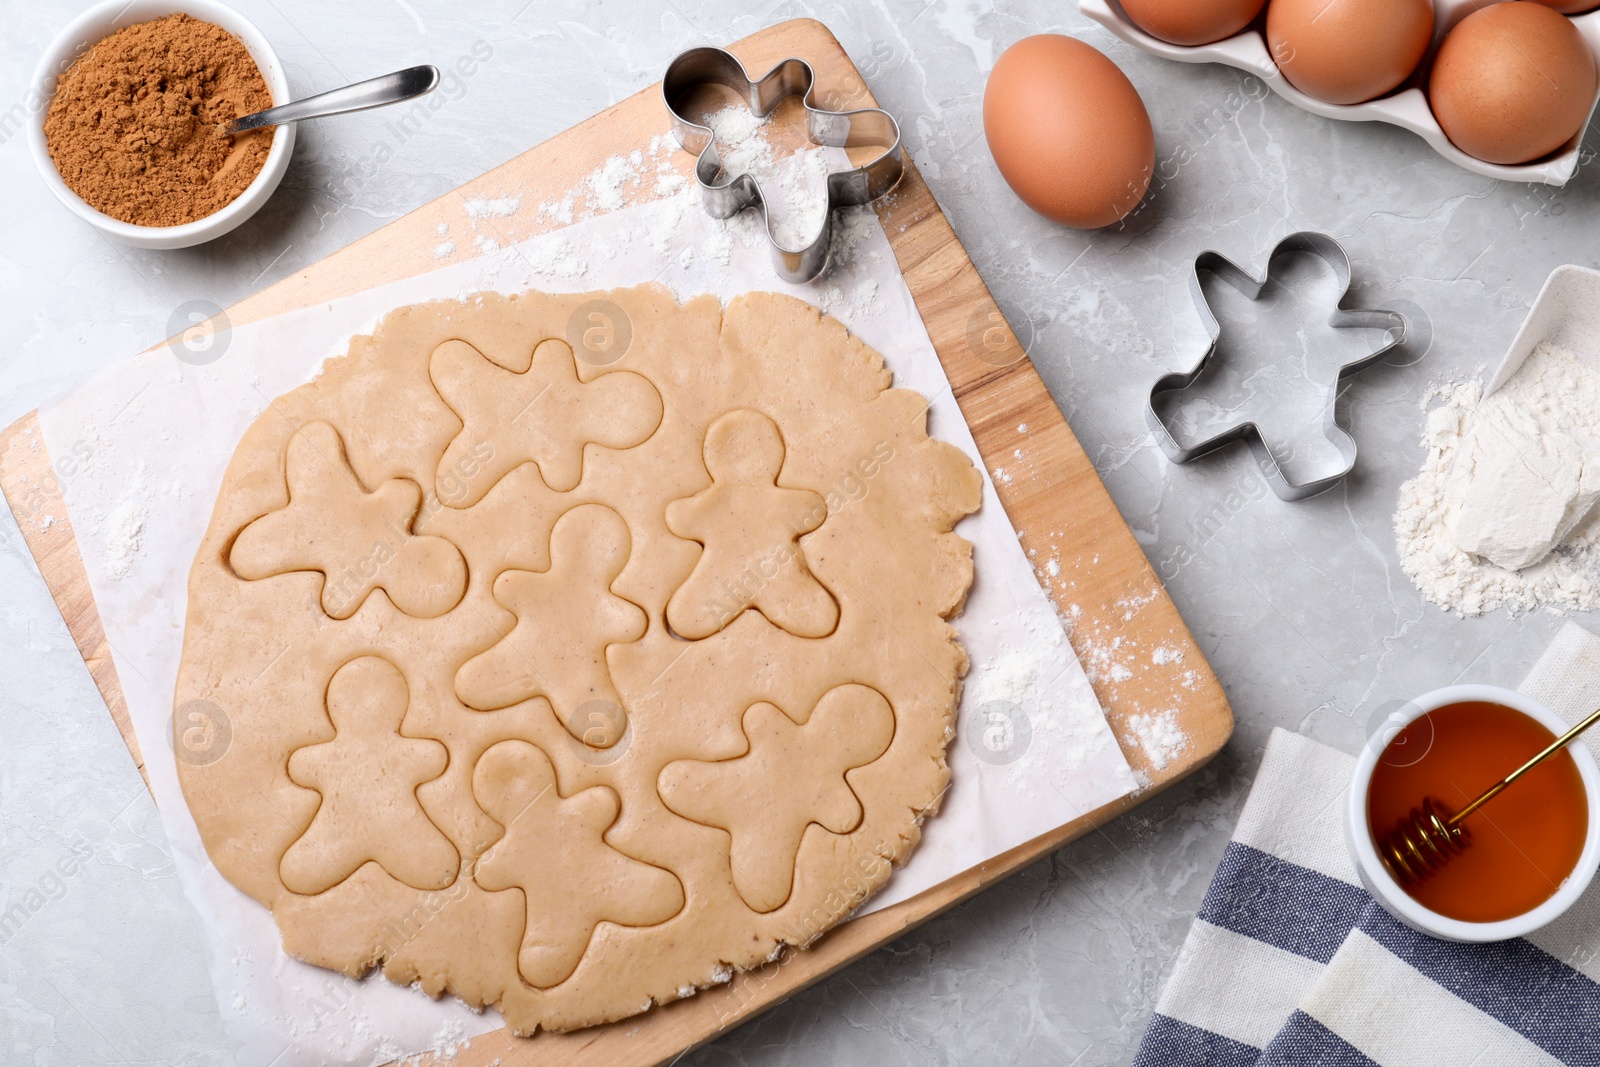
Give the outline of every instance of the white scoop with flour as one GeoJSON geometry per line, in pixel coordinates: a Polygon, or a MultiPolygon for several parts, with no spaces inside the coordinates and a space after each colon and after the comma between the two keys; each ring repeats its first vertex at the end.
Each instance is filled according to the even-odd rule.
{"type": "Polygon", "coordinates": [[[1567,264],[1551,274],[1472,417],[1445,486],[1446,528],[1457,547],[1508,570],[1517,571],[1537,564],[1588,519],[1600,497],[1600,272],[1567,264]]]}

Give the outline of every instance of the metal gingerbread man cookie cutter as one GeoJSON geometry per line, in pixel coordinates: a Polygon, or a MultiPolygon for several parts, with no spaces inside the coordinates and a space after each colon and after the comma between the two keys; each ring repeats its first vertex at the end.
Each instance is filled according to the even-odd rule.
{"type": "Polygon", "coordinates": [[[784,59],[759,79],[752,80],[739,60],[730,53],[715,47],[696,47],[680,54],[670,62],[662,82],[663,99],[673,120],[673,134],[684,149],[698,154],[695,173],[708,214],[724,220],[751,206],[760,207],[776,270],[785,281],[799,284],[813,279],[826,268],[835,208],[867,204],[892,190],[903,174],[901,134],[895,118],[879,108],[837,111],[815,106],[815,74],[808,62],[797,58],[784,59]],[[759,181],[747,172],[723,178],[712,129],[689,118],[684,106],[696,90],[709,85],[723,86],[742,96],[756,117],[766,119],[786,97],[799,96],[805,109],[808,137],[815,144],[830,147],[886,146],[884,151],[862,165],[828,174],[826,208],[819,234],[805,248],[785,249],[774,234],[759,181]]]}
{"type": "Polygon", "coordinates": [[[1190,277],[1191,294],[1211,342],[1193,369],[1166,375],[1157,381],[1148,396],[1145,410],[1146,422],[1158,445],[1173,463],[1184,464],[1237,441],[1247,441],[1269,486],[1285,501],[1304,500],[1330,490],[1353,470],[1357,456],[1357,443],[1337,418],[1335,401],[1331,395],[1324,414],[1323,434],[1342,456],[1342,468],[1333,474],[1300,483],[1290,481],[1253,420],[1239,423],[1193,446],[1181,446],[1155,408],[1159,395],[1189,388],[1202,377],[1218,351],[1223,329],[1211,308],[1201,283],[1201,273],[1210,273],[1253,301],[1260,299],[1270,280],[1272,263],[1285,254],[1306,253],[1321,259],[1334,271],[1340,294],[1328,322],[1329,327],[1387,330],[1389,342],[1359,359],[1340,365],[1331,387],[1336,392],[1340,384],[1406,342],[1409,326],[1406,317],[1400,312],[1343,308],[1352,280],[1351,264],[1343,247],[1329,235],[1300,231],[1283,238],[1268,255],[1266,272],[1259,279],[1219,253],[1205,250],[1196,258],[1190,277]]]}

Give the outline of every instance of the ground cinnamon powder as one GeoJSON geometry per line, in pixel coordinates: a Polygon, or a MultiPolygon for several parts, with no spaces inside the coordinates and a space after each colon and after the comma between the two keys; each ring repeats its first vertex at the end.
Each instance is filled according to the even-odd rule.
{"type": "Polygon", "coordinates": [[[221,126],[235,118],[274,106],[267,84],[243,43],[221,27],[180,14],[122,28],[91,46],[62,77],[43,126],[49,151],[65,183],[94,208],[124,222],[148,226],[175,226],[207,217],[235,199],[261,171],[272,142],[271,128],[229,138],[221,126]]]}

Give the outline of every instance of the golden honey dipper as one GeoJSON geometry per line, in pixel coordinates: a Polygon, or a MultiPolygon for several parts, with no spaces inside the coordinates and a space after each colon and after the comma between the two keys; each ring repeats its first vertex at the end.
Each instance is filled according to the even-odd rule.
{"type": "Polygon", "coordinates": [[[1600,721],[1599,709],[1524,764],[1484,792],[1458,813],[1450,816],[1441,802],[1429,797],[1379,843],[1379,855],[1391,875],[1403,886],[1417,884],[1445,865],[1454,856],[1466,850],[1471,841],[1471,835],[1463,823],[1471,815],[1503,792],[1526,773],[1566,746],[1573,740],[1600,721]]]}

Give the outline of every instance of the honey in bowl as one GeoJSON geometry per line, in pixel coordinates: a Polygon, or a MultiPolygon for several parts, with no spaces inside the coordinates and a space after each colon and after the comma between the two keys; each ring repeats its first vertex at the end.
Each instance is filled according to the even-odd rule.
{"type": "MultiPolygon", "coordinates": [[[[1496,922],[1521,916],[1548,900],[1575,869],[1585,844],[1589,815],[1584,783],[1569,751],[1558,751],[1463,823],[1471,836],[1471,845],[1423,881],[1403,887],[1415,900],[1438,914],[1466,922],[1496,922]]],[[[1430,796],[1455,813],[1557,738],[1538,721],[1514,709],[1491,702],[1464,702],[1444,706],[1415,719],[1386,746],[1372,774],[1367,801],[1368,823],[1375,840],[1383,840],[1430,796]]]]}

